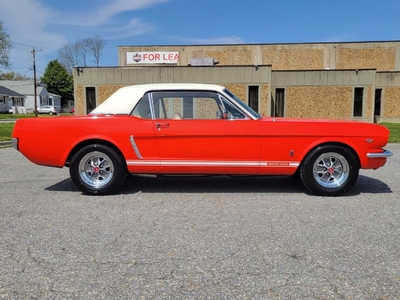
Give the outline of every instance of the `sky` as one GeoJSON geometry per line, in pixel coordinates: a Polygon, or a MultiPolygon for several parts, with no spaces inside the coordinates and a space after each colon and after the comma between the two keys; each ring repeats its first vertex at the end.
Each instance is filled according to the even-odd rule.
{"type": "MultiPolygon", "coordinates": [[[[90,37],[99,36],[107,42],[100,58],[100,66],[118,66],[118,46],[234,44],[317,43],[371,41],[400,41],[400,0],[228,0],[67,0],[0,0],[0,20],[13,45],[10,52],[11,68],[0,67],[0,72],[17,72],[28,77],[33,77],[32,64],[32,49],[36,49],[36,68],[38,77],[42,76],[48,62],[58,58],[58,50],[66,44],[90,37]]],[[[87,64],[94,66],[95,62],[89,58],[87,64]]]]}

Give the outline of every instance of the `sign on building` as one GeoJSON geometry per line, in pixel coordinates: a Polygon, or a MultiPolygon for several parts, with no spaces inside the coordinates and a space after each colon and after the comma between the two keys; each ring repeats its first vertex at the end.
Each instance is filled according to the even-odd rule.
{"type": "Polygon", "coordinates": [[[127,52],[127,64],[178,64],[179,62],[179,52],[127,52]]]}

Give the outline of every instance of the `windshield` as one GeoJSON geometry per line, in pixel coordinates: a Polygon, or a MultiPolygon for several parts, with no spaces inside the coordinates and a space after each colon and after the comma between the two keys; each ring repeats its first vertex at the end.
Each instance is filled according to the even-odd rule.
{"type": "Polygon", "coordinates": [[[244,110],[249,113],[253,117],[258,119],[261,118],[261,115],[260,115],[251,108],[246,104],[239,98],[228,90],[226,89],[223,91],[232,98],[238,106],[239,106],[244,110]]]}

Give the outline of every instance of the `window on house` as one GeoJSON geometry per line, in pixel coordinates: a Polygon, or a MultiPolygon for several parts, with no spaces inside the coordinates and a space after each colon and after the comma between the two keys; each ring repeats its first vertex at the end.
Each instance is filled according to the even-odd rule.
{"type": "Polygon", "coordinates": [[[95,88],[93,87],[86,87],[86,110],[88,114],[93,110],[95,109],[96,105],[96,97],[95,88]]]}
{"type": "Polygon", "coordinates": [[[380,116],[381,114],[381,105],[382,89],[376,89],[375,92],[375,97],[374,112],[374,116],[380,116]]]}
{"type": "Polygon", "coordinates": [[[363,115],[363,104],[364,92],[364,88],[360,87],[356,87],[354,90],[353,112],[353,117],[362,117],[363,115]]]}
{"type": "Polygon", "coordinates": [[[284,117],[285,113],[285,89],[283,88],[277,88],[275,91],[275,99],[272,99],[272,104],[271,102],[272,108],[271,106],[272,116],[280,117],[284,117]]]}
{"type": "Polygon", "coordinates": [[[249,86],[248,93],[249,105],[254,111],[258,112],[259,110],[259,86],[249,86]]]}

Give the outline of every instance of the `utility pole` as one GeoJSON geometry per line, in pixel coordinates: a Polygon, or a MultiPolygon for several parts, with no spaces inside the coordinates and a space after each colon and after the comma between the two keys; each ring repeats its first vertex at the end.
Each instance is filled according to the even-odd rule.
{"type": "Polygon", "coordinates": [[[33,48],[31,52],[33,57],[33,64],[34,82],[34,109],[35,117],[37,117],[37,90],[36,73],[36,67],[35,54],[37,51],[41,51],[41,50],[33,48]]]}

